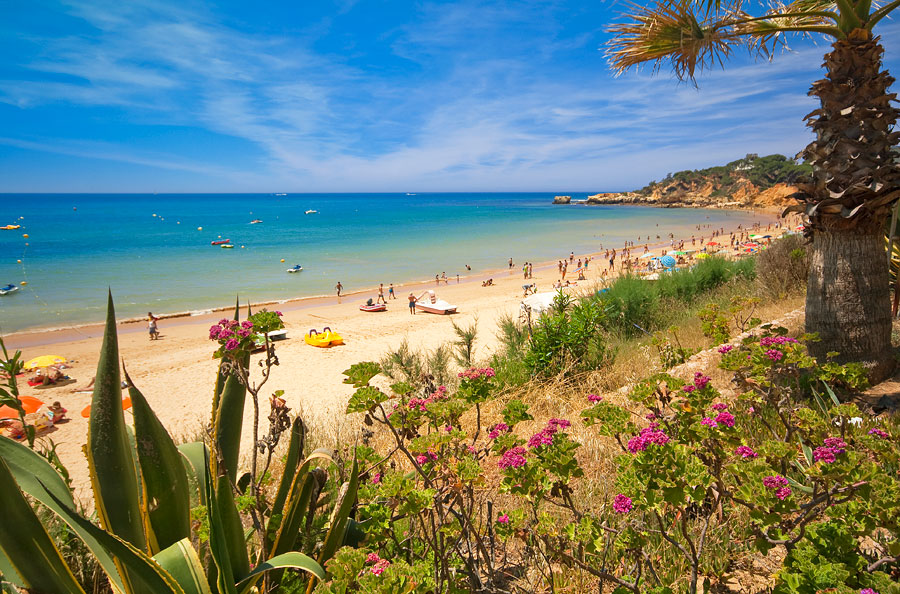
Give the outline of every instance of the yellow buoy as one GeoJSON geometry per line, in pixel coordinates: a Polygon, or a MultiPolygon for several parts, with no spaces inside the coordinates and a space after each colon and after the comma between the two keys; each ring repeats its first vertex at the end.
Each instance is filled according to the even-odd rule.
{"type": "Polygon", "coordinates": [[[26,233],[27,234],[23,234],[23,238],[24,238],[28,239],[29,237],[30,236],[26,233]]]}
{"type": "Polygon", "coordinates": [[[21,286],[26,286],[28,284],[27,281],[23,281],[19,284],[21,284],[21,286]]]}
{"type": "Polygon", "coordinates": [[[157,217],[157,214],[155,213],[152,214],[153,217],[157,217]]]}
{"type": "Polygon", "coordinates": [[[285,259],[281,259],[280,262],[283,263],[285,262],[285,259]]]}
{"type": "Polygon", "coordinates": [[[21,264],[23,262],[21,261],[23,260],[19,259],[18,258],[17,263],[21,264]]]}
{"type": "Polygon", "coordinates": [[[242,248],[240,249],[244,249],[245,246],[243,245],[239,246],[242,248]]]}
{"type": "Polygon", "coordinates": [[[202,231],[203,229],[202,227],[198,227],[197,229],[198,231],[202,231]]]}

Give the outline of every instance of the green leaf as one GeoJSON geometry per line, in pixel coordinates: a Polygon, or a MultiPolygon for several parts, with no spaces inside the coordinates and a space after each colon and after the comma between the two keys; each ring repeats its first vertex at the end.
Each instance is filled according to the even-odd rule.
{"type": "Polygon", "coordinates": [[[135,474],[135,465],[130,442],[126,428],[122,403],[121,382],[118,361],[118,349],[114,306],[110,292],[108,303],[107,321],[96,374],[90,414],[86,452],[94,496],[95,507],[103,527],[142,550],[146,550],[147,546],[139,500],[140,489],[135,474]]]}
{"type": "MultiPolygon", "coordinates": [[[[0,548],[21,581],[29,591],[65,594],[83,594],[84,590],[80,586],[47,532],[23,495],[4,460],[0,457],[0,500],[3,510],[3,518],[0,522],[0,548]]],[[[13,582],[18,580],[12,577],[13,582]]]]}
{"type": "MultiPolygon", "coordinates": [[[[237,482],[238,478],[237,469],[239,458],[244,410],[247,390],[245,385],[241,383],[237,374],[233,372],[227,374],[222,391],[218,399],[218,408],[214,412],[215,426],[215,440],[226,470],[232,482],[237,482]]],[[[250,357],[247,353],[239,359],[236,363],[244,368],[245,372],[249,376],[249,365],[250,357]]],[[[220,365],[220,376],[226,373],[220,365]]]]}
{"type": "Polygon", "coordinates": [[[237,584],[239,586],[244,585],[240,592],[243,594],[250,591],[250,586],[260,574],[275,569],[282,569],[291,568],[303,570],[322,580],[326,579],[326,573],[320,564],[308,556],[298,552],[289,552],[284,554],[274,557],[262,563],[253,570],[250,574],[237,584]]]}
{"type": "Polygon", "coordinates": [[[76,507],[70,491],[61,477],[47,460],[26,446],[4,437],[0,437],[0,457],[6,464],[23,492],[34,498],[59,515],[84,542],[93,554],[116,588],[121,592],[125,589],[114,560],[109,554],[91,534],[81,529],[79,525],[68,520],[59,508],[61,504],[74,512],[76,507]]]}
{"type": "Polygon", "coordinates": [[[358,460],[354,458],[349,480],[342,485],[336,505],[331,516],[329,529],[317,560],[322,566],[329,560],[344,541],[348,518],[356,502],[359,477],[358,460]]]}
{"type": "Polygon", "coordinates": [[[208,450],[203,442],[192,442],[178,445],[177,448],[182,458],[191,487],[197,490],[200,505],[206,505],[208,498],[207,488],[205,479],[207,471],[204,466],[208,460],[208,450]]]}
{"type": "MultiPolygon", "coordinates": [[[[217,586],[218,594],[236,594],[236,589],[234,583],[234,575],[231,563],[228,541],[217,502],[218,495],[213,486],[213,480],[210,470],[209,451],[204,449],[203,475],[205,487],[205,491],[208,495],[208,503],[207,507],[210,533],[209,544],[210,553],[215,565],[215,578],[217,586]]],[[[230,488],[227,493],[230,497],[230,488]]]]}
{"type": "Polygon", "coordinates": [[[342,383],[352,384],[358,388],[368,385],[369,381],[376,375],[381,372],[381,368],[379,364],[374,362],[361,362],[353,365],[342,373],[347,377],[342,383]]]}
{"type": "Polygon", "coordinates": [[[295,476],[300,459],[305,430],[301,419],[298,415],[293,421],[291,429],[289,446],[285,460],[279,487],[271,507],[270,516],[266,532],[272,537],[278,530],[278,526],[275,525],[276,519],[281,517],[283,508],[295,476]]]}
{"type": "Polygon", "coordinates": [[[389,396],[377,388],[372,386],[364,385],[366,386],[359,387],[349,400],[346,412],[350,413],[365,412],[371,409],[377,405],[389,399],[389,396]]]}
{"type": "Polygon", "coordinates": [[[230,480],[226,474],[222,474],[216,481],[215,501],[223,531],[221,535],[226,544],[234,579],[242,579],[250,572],[250,563],[241,520],[235,502],[230,480]]]}
{"type": "Polygon", "coordinates": [[[174,442],[153,411],[142,393],[136,388],[126,372],[133,408],[136,449],[145,488],[144,513],[148,515],[152,532],[157,543],[152,551],[161,551],[190,536],[190,498],[187,475],[183,462],[174,442]]]}
{"type": "Polygon", "coordinates": [[[212,594],[206,579],[205,572],[200,560],[189,539],[185,538],[160,551],[154,558],[164,570],[168,572],[182,588],[186,594],[212,594]]]}
{"type": "MultiPolygon", "coordinates": [[[[142,594],[146,593],[161,594],[185,594],[177,582],[148,555],[128,542],[102,529],[68,508],[61,506],[62,513],[69,521],[77,524],[84,530],[90,533],[113,557],[119,566],[123,568],[126,578],[125,593],[130,594],[142,594]]],[[[49,497],[54,497],[51,492],[49,497]]]]}

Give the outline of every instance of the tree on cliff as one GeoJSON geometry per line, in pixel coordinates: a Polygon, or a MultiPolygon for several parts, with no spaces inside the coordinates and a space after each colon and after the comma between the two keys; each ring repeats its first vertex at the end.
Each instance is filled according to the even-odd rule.
{"type": "Polygon", "coordinates": [[[900,197],[900,169],[890,150],[900,138],[896,125],[898,111],[892,104],[897,95],[887,92],[894,79],[881,69],[882,47],[872,28],[900,5],[900,0],[892,0],[878,9],[872,0],[801,0],[779,5],[762,14],[750,15],[739,0],[661,0],[650,6],[633,5],[623,22],[612,25],[608,53],[613,69],[620,73],[643,62],[654,62],[655,72],[668,63],[678,78],[694,80],[695,72],[722,63],[736,46],[744,45],[759,55],[770,56],[788,33],[821,34],[832,40],[831,51],[825,55],[825,78],[813,83],[809,94],[818,97],[822,106],[805,117],[816,137],[802,153],[814,169],[813,182],[801,186],[800,205],[788,209],[804,213],[812,247],[806,307],[806,331],[819,333],[821,341],[809,347],[819,358],[832,351],[840,352],[839,360],[865,361],[874,380],[882,378],[895,367],[890,343],[891,323],[887,262],[883,234],[892,203],[900,197]]]}

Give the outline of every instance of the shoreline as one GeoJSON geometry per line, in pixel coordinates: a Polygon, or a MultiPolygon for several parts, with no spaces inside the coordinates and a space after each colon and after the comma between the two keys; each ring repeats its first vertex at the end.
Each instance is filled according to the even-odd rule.
{"type": "MultiPolygon", "coordinates": [[[[9,349],[20,349],[54,345],[78,340],[102,337],[105,321],[98,321],[72,325],[19,330],[2,336],[9,349]]],[[[336,295],[314,295],[239,304],[241,308],[250,307],[255,310],[276,305],[283,311],[299,312],[321,306],[340,305],[343,299],[373,293],[377,296],[378,287],[374,286],[343,293],[339,299],[336,295]]],[[[175,321],[167,327],[216,323],[223,312],[233,312],[234,304],[207,308],[155,314],[159,320],[175,321]]],[[[460,285],[485,280],[493,275],[521,273],[521,262],[511,268],[490,268],[479,271],[473,271],[468,275],[459,277],[459,283],[448,282],[446,286],[460,285]]],[[[128,334],[145,331],[146,317],[132,317],[116,320],[118,331],[128,334]]],[[[758,214],[769,219],[759,221],[760,225],[773,224],[780,220],[779,213],[762,209],[719,209],[738,212],[758,214]]],[[[433,286],[434,278],[423,280],[412,280],[395,284],[395,293],[417,287],[433,286]]],[[[659,240],[645,244],[654,252],[668,245],[671,240],[659,240]]],[[[535,270],[543,271],[556,265],[554,261],[532,263],[535,270]]],[[[603,252],[590,252],[582,255],[596,260],[603,252]]],[[[651,206],[643,204],[616,204],[615,206],[651,206]]],[[[609,206],[602,204],[579,204],[574,206],[609,206]]],[[[684,208],[708,208],[704,207],[684,206],[684,208]]],[[[644,245],[635,243],[635,250],[644,245]]],[[[725,234],[738,231],[726,229],[725,234]]],[[[600,258],[598,266],[604,262],[600,258]]]]}

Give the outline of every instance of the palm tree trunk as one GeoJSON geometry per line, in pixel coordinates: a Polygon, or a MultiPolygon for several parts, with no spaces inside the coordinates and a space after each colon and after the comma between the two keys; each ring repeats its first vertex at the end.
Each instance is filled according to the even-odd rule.
{"type": "Polygon", "coordinates": [[[819,97],[822,106],[807,116],[808,123],[817,137],[803,152],[814,168],[814,183],[804,188],[807,202],[808,229],[812,237],[812,253],[807,293],[806,330],[820,334],[820,342],[811,345],[810,352],[819,359],[837,351],[839,362],[860,361],[868,365],[871,380],[877,381],[889,374],[895,366],[891,345],[891,318],[888,269],[882,233],[893,202],[900,193],[900,171],[892,151],[900,136],[894,129],[898,113],[891,103],[896,96],[887,92],[893,78],[881,68],[882,47],[868,30],[858,29],[833,44],[833,51],[825,56],[826,78],[814,83],[809,94],[819,97]]]}

